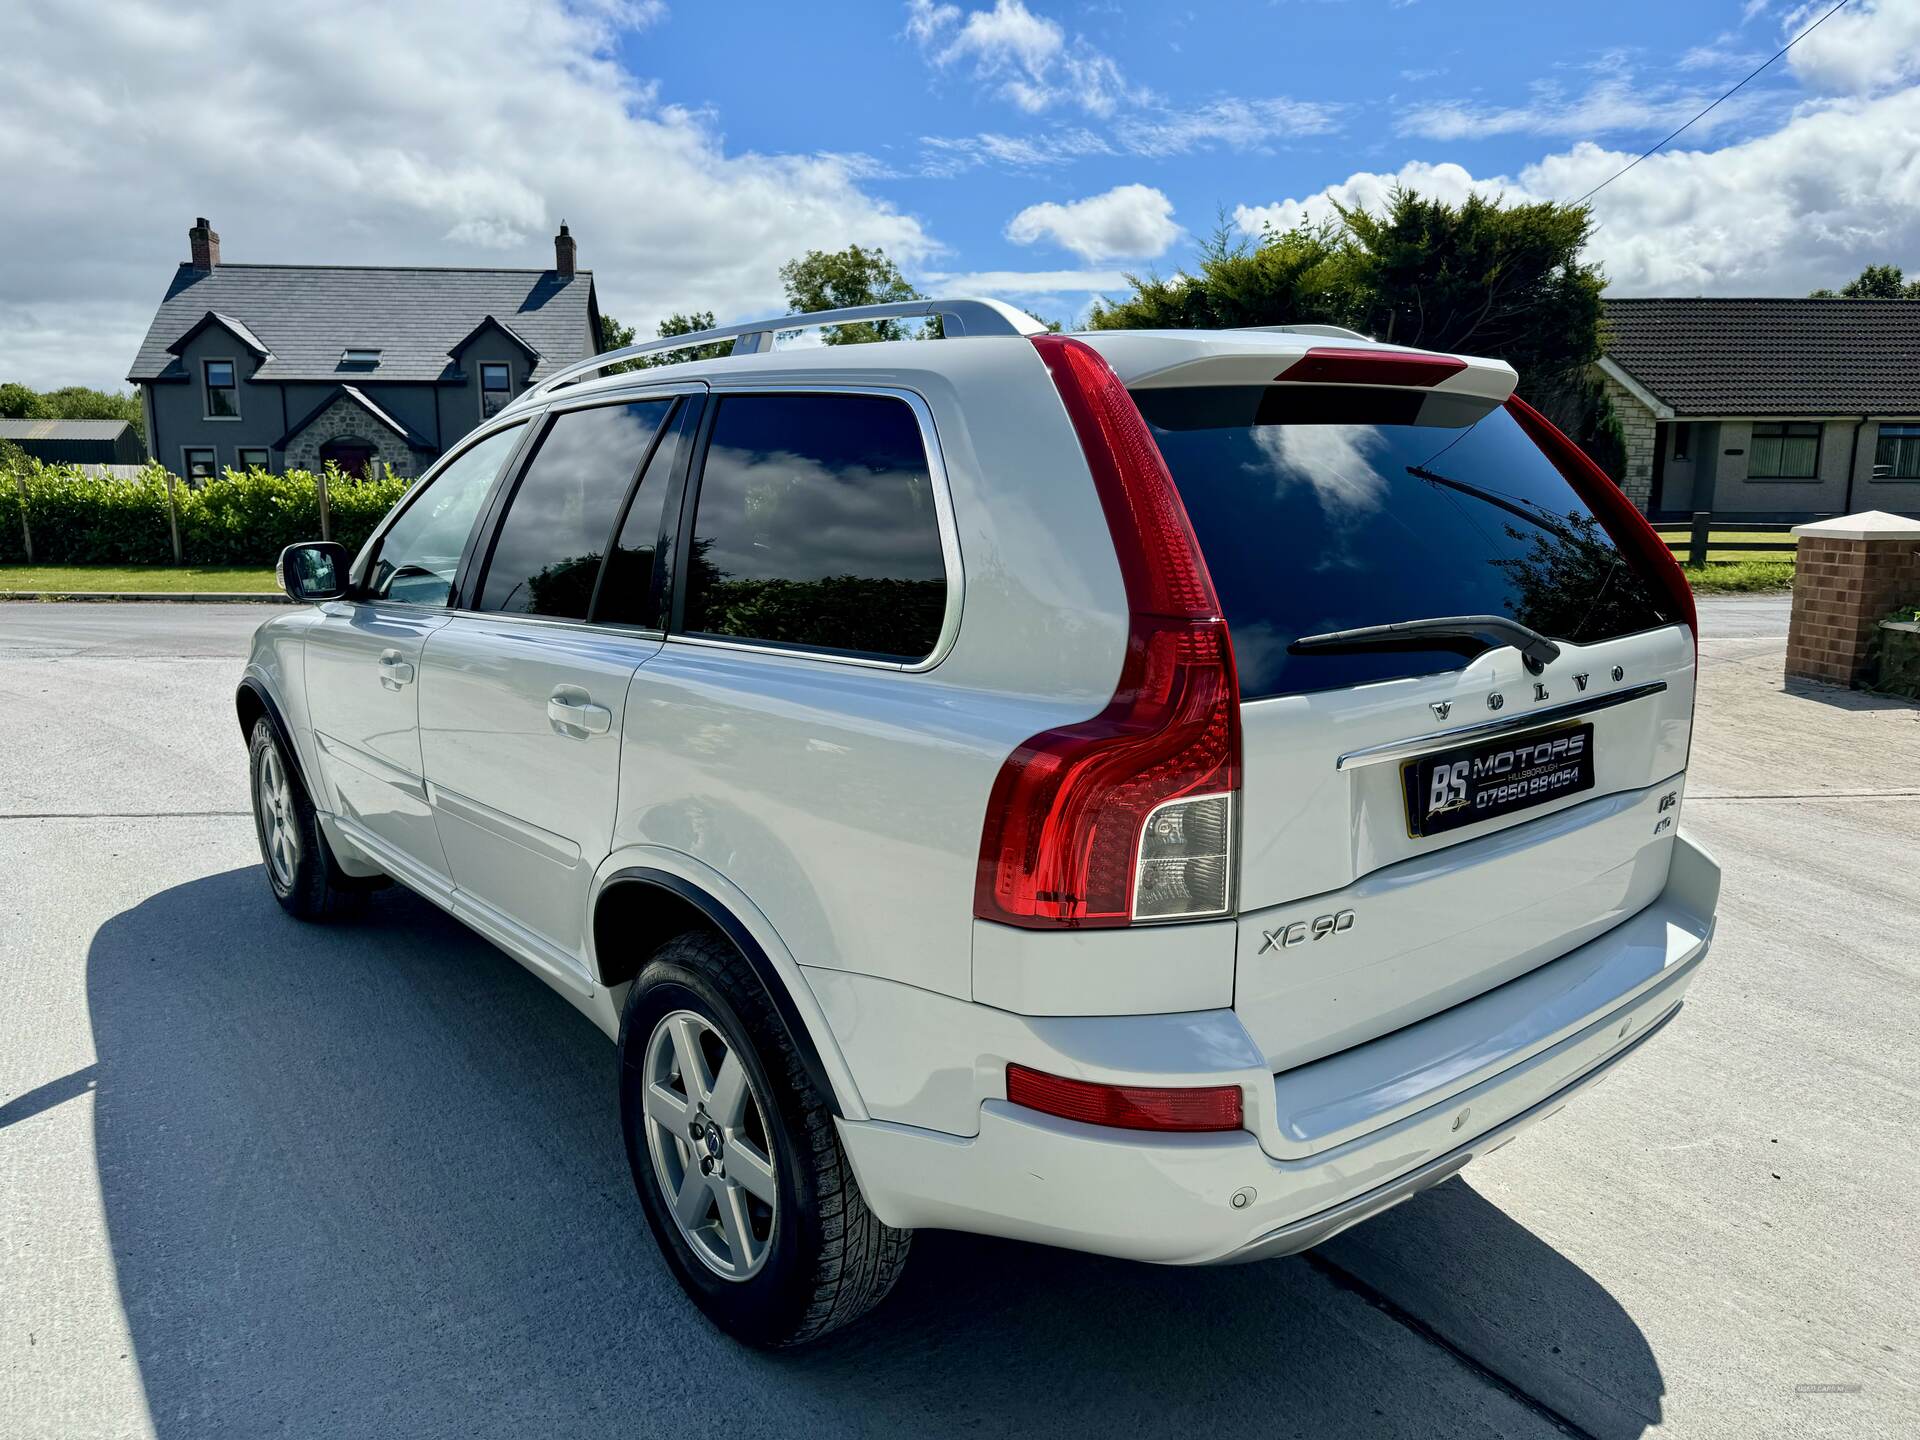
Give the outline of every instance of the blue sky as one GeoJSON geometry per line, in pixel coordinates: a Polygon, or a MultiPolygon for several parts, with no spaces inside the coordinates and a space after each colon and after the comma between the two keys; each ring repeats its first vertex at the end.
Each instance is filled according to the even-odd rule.
{"type": "MultiPolygon", "coordinates": [[[[776,152],[797,149],[864,154],[877,164],[864,188],[931,222],[959,270],[1076,268],[1086,261],[1053,241],[1016,245],[1004,229],[1023,208],[1139,183],[1161,190],[1188,232],[1205,232],[1220,210],[1310,194],[1360,171],[1394,171],[1410,159],[1456,160],[1477,175],[1511,174],[1542,154],[1544,139],[1605,141],[1610,147],[1643,149],[1729,86],[1780,43],[1764,11],[1743,22],[1739,2],[1685,5],[1619,0],[1606,6],[1454,0],[1313,0],[1194,6],[1032,3],[1015,8],[1059,27],[1067,51],[1081,45],[1111,59],[1120,75],[1108,114],[1093,113],[1072,97],[1089,89],[1059,75],[1061,96],[1036,113],[1022,107],[1003,87],[1025,71],[984,69],[975,50],[940,61],[960,27],[949,24],[930,45],[915,41],[905,5],[827,7],[815,15],[785,4],[737,4],[722,47],[704,24],[678,15],[622,42],[623,62],[657,81],[662,102],[713,110],[731,148],[776,152]],[[1126,140],[1128,123],[1170,122],[1210,107],[1273,104],[1283,106],[1268,126],[1253,117],[1244,139],[1197,139],[1163,154],[1126,140]],[[1030,142],[1052,160],[1007,163],[928,143],[970,141],[983,134],[1030,142]],[[1458,136],[1420,112],[1451,106],[1468,113],[1511,111],[1507,128],[1464,123],[1458,136]],[[1577,106],[1612,83],[1638,94],[1585,112],[1577,106]],[[1074,155],[1074,142],[1090,137],[1108,150],[1074,155]]],[[[1751,86],[1733,113],[1691,138],[1752,133],[1801,92],[1784,65],[1751,86]]]]}
{"type": "MultiPolygon", "coordinates": [[[[117,384],[200,214],[214,221],[227,261],[546,266],[558,221],[570,222],[607,310],[644,329],[676,309],[744,319],[780,310],[779,264],[810,248],[882,245],[923,288],[992,293],[1070,321],[1129,270],[1178,270],[1221,216],[1239,236],[1327,216],[1333,201],[1375,207],[1397,182],[1455,201],[1475,191],[1523,199],[1577,197],[1721,92],[1825,8],[1804,0],[1495,4],[1477,0],[1309,0],[1180,6],[1040,0],[889,0],[821,7],[680,0],[199,0],[10,0],[0,33],[0,379],[117,384]]],[[[1680,141],[1598,195],[1591,253],[1620,294],[1800,294],[1886,260],[1920,270],[1920,0],[1853,0],[1785,60],[1680,141]]]]}

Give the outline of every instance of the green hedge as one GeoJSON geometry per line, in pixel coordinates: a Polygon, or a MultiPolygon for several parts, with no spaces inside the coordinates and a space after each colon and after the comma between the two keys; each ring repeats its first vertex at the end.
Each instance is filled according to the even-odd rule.
{"type": "MultiPolygon", "coordinates": [[[[169,519],[167,474],[153,465],[134,480],[97,478],[74,468],[29,464],[0,472],[0,563],[26,560],[20,517],[22,508],[31,530],[35,562],[50,564],[170,564],[174,560],[169,519]]],[[[195,490],[173,481],[184,563],[200,565],[271,565],[286,544],[320,538],[318,482],[311,472],[228,471],[195,490]]],[[[354,480],[329,467],[327,481],[332,538],[356,551],[410,483],[389,473],[377,480],[354,480]]]]}

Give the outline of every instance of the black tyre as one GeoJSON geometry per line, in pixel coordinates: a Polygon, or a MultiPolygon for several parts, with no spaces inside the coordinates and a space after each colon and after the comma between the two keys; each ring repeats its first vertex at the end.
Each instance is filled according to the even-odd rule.
{"type": "Polygon", "coordinates": [[[620,1036],[622,1125],[633,1176],[651,1228],[680,1285],[717,1327],[748,1344],[771,1347],[805,1344],[861,1317],[886,1297],[904,1265],[912,1232],[889,1228],[869,1211],[840,1144],[827,1100],[819,1094],[758,980],[734,947],[717,934],[693,930],[664,944],[641,970],[626,1000],[620,1036]]]}
{"type": "Polygon", "coordinates": [[[305,921],[349,918],[363,911],[368,893],[386,883],[383,877],[351,877],[341,869],[318,824],[316,813],[298,772],[291,765],[267,719],[261,717],[253,727],[249,756],[252,805],[264,867],[275,898],[289,913],[305,921]]]}

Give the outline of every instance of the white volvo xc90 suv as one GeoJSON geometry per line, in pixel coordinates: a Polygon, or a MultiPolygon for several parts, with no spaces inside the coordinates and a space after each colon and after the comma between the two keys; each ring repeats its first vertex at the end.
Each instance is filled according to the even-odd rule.
{"type": "Polygon", "coordinates": [[[886,1295],[918,1226],[961,1229],[1158,1262],[1209,1263],[1294,1253],[1451,1175],[1602,1076],[1674,1015],[1712,936],[1719,870],[1679,829],[1695,690],[1694,606],[1682,573],[1620,491],[1513,391],[1506,364],[1388,347],[1330,328],[1055,335],[997,302],[959,299],[782,318],[779,328],[939,313],[946,339],[775,350],[769,321],[630,348],[560,372],[480,427],[417,484],[355,559],[328,543],[290,547],[281,580],[301,606],[261,627],[238,696],[266,874],[281,905],[303,919],[344,913],[385,877],[427,896],[521,961],[618,1040],[625,1143],[647,1218],[680,1284],[726,1331],[761,1345],[805,1342],[859,1316],[886,1295]],[[636,355],[729,338],[730,356],[600,375],[636,355]]]}

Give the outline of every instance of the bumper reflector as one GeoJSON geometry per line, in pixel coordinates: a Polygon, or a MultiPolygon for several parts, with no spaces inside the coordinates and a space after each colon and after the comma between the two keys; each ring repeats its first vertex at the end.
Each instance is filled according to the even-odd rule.
{"type": "Polygon", "coordinates": [[[1101,1084],[1064,1078],[1009,1063],[1006,1078],[1008,1099],[1013,1103],[1048,1114],[1090,1124],[1133,1130],[1189,1132],[1231,1131],[1242,1128],[1242,1095],[1239,1086],[1168,1088],[1101,1084]]]}

